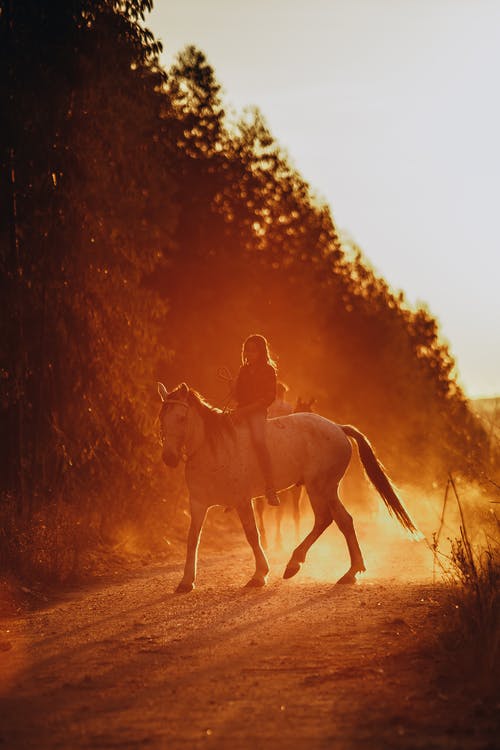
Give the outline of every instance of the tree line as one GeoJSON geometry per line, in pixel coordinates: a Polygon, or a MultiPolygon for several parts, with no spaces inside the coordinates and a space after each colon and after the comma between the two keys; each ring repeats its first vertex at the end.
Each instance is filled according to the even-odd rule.
{"type": "Polygon", "coordinates": [[[242,338],[254,331],[269,337],[283,378],[295,394],[315,396],[318,410],[339,422],[351,422],[369,434],[401,481],[445,476],[450,471],[473,475],[491,465],[491,449],[485,430],[471,412],[456,379],[455,363],[429,310],[412,310],[371,268],[360,249],[343,241],[329,207],[318,200],[274,137],[258,110],[248,110],[235,122],[227,116],[215,72],[200,49],[187,47],[167,72],[159,64],[160,44],[145,26],[151,0],[0,0],[0,90],[3,106],[1,131],[0,244],[2,315],[0,327],[1,563],[8,566],[44,565],[44,546],[69,550],[65,567],[75,567],[82,548],[110,538],[119,524],[166,528],[175,524],[183,504],[180,474],[167,475],[159,462],[156,379],[172,385],[184,380],[222,407],[229,387],[216,376],[221,365],[236,371],[242,338]]]}

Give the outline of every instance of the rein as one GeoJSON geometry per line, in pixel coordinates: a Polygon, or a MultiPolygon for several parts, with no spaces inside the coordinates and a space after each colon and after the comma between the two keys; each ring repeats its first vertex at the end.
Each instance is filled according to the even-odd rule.
{"type": "Polygon", "coordinates": [[[233,383],[234,379],[231,372],[226,366],[220,367],[217,371],[217,375],[219,379],[227,383],[229,388],[229,394],[224,405],[222,409],[222,413],[226,414],[230,412],[229,405],[232,400],[234,395],[233,390],[233,383]]]}

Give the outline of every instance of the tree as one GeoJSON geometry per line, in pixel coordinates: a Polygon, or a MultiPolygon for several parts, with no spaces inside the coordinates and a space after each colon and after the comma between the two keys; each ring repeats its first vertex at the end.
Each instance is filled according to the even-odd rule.
{"type": "MultiPolygon", "coordinates": [[[[162,259],[161,248],[171,241],[177,213],[171,200],[175,181],[163,166],[168,148],[163,129],[164,75],[158,66],[159,46],[139,22],[151,3],[139,2],[30,2],[1,4],[2,92],[9,92],[5,127],[2,131],[2,216],[10,218],[11,237],[2,236],[2,290],[13,315],[2,321],[2,409],[5,419],[8,450],[2,468],[2,495],[17,497],[18,512],[31,517],[36,510],[60,497],[77,502],[96,496],[106,490],[106,477],[112,467],[118,468],[130,493],[146,475],[150,484],[153,447],[145,413],[152,401],[148,390],[154,379],[156,358],[160,355],[155,329],[164,320],[165,306],[143,283],[162,259]],[[15,183],[9,178],[15,165],[15,183]]],[[[126,504],[122,497],[106,511],[122,513],[126,504]]]]}

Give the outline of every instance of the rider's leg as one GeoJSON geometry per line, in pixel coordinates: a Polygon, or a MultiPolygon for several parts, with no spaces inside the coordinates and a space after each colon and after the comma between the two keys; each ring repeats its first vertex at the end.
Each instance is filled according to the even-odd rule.
{"type": "Polygon", "coordinates": [[[266,411],[258,411],[248,416],[248,422],[253,445],[263,474],[266,486],[265,494],[269,504],[277,506],[280,502],[276,492],[272,467],[271,460],[266,438],[267,426],[266,411]]]}

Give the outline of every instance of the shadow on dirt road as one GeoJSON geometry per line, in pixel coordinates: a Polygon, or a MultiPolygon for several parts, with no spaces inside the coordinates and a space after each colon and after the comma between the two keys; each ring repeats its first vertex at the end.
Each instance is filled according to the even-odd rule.
{"type": "Polygon", "coordinates": [[[240,569],[242,558],[248,562],[248,549],[221,555],[203,554],[198,590],[188,595],[171,594],[181,574],[181,565],[152,566],[68,595],[66,599],[33,614],[0,623],[0,641],[7,645],[2,652],[0,746],[10,750],[56,748],[209,748],[343,748],[493,748],[494,730],[466,696],[442,680],[435,641],[443,588],[424,578],[407,582],[388,578],[365,579],[355,586],[347,587],[308,577],[306,571],[286,583],[275,572],[265,590],[240,589],[247,577],[240,569]]]}

